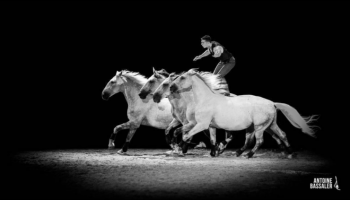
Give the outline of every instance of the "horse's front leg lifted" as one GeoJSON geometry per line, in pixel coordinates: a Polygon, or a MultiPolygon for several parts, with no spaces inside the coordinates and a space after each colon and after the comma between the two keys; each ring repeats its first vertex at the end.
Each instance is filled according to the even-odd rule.
{"type": "Polygon", "coordinates": [[[115,127],[114,130],[109,139],[108,149],[113,149],[115,148],[115,144],[114,143],[117,133],[122,130],[128,129],[130,128],[130,124],[133,122],[129,121],[128,122],[121,124],[115,127]]]}
{"type": "Polygon", "coordinates": [[[218,148],[218,152],[216,153],[221,154],[225,151],[225,150],[229,142],[231,142],[231,141],[233,137],[230,131],[225,131],[225,133],[226,139],[220,143],[219,147],[218,148]]]}

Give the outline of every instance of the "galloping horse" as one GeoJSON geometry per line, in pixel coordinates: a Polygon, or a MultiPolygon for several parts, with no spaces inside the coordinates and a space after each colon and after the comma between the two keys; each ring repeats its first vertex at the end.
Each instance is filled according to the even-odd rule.
{"type": "MultiPolygon", "coordinates": [[[[194,116],[195,101],[194,100],[192,89],[191,87],[185,89],[181,91],[178,91],[174,93],[171,93],[169,88],[170,84],[179,76],[172,73],[169,77],[164,80],[154,92],[153,100],[158,104],[163,98],[168,97],[170,102],[172,106],[172,112],[176,120],[180,122],[184,125],[191,123],[191,124],[195,124],[196,120],[194,116]]],[[[211,151],[210,156],[217,156],[216,147],[216,129],[213,127],[209,127],[211,146],[211,151]]],[[[227,94],[228,92],[227,88],[227,84],[211,84],[211,89],[213,89],[216,93],[221,94],[227,94]]],[[[230,133],[228,131],[225,136],[229,136],[225,139],[227,143],[231,141],[232,138],[230,133]]],[[[181,127],[176,129],[174,133],[174,138],[176,138],[177,134],[181,132],[181,127]]],[[[182,148],[183,152],[186,151],[187,143],[180,143],[180,146],[185,145],[182,148]]],[[[213,74],[208,72],[202,75],[206,77],[213,75],[213,74]]],[[[175,150],[177,152],[178,146],[176,146],[173,139],[172,143],[176,147],[175,150]]]]}
{"type": "MultiPolygon", "coordinates": [[[[189,122],[186,118],[186,112],[188,102],[184,101],[184,99],[188,98],[192,99],[187,101],[193,102],[193,96],[190,90],[184,93],[183,94],[187,97],[180,99],[182,98],[172,98],[171,95],[169,99],[172,106],[172,112],[174,119],[165,130],[166,140],[169,145],[174,149],[174,153],[178,153],[178,146],[175,141],[181,127],[175,130],[173,140],[170,140],[170,133],[169,135],[170,130],[180,125],[186,124],[189,122]]],[[[169,75],[164,69],[158,71],[153,68],[153,74],[142,87],[139,95],[141,98],[145,98],[152,94],[159,86],[162,83],[166,80],[169,75]]],[[[219,93],[224,94],[228,94],[228,88],[227,84],[211,84],[213,90],[217,91],[219,93]]],[[[216,128],[209,129],[211,133],[210,135],[211,141],[216,141],[216,128]]],[[[187,153],[188,143],[181,143],[182,153],[187,153]]],[[[226,131],[226,144],[231,141],[232,137],[230,133],[226,131]]],[[[212,147],[211,155],[214,156],[215,152],[212,147]]],[[[223,78],[222,83],[227,83],[223,78]]],[[[229,95],[235,96],[233,93],[229,95]]],[[[225,148],[220,152],[222,153],[225,148]]],[[[176,96],[181,97],[181,96],[178,95],[176,96]]]]}
{"type": "Polygon", "coordinates": [[[170,87],[171,92],[175,92],[192,86],[192,90],[194,95],[194,100],[196,105],[194,114],[197,122],[196,124],[189,124],[182,127],[183,131],[183,139],[185,142],[191,137],[201,131],[206,129],[210,126],[227,130],[241,130],[246,129],[246,140],[244,146],[236,152],[237,156],[241,155],[247,147],[249,139],[255,136],[256,140],[255,147],[248,153],[244,156],[251,158],[263,142],[263,132],[268,129],[278,135],[286,145],[288,154],[292,154],[289,143],[284,132],[277,126],[277,110],[281,110],[293,126],[300,129],[305,133],[315,138],[315,132],[309,124],[315,121],[314,116],[306,117],[302,117],[295,108],[283,103],[276,103],[261,97],[250,95],[241,95],[234,97],[229,97],[217,94],[208,86],[207,82],[196,70],[192,69],[183,74],[172,83],[170,87]]]}
{"type": "MultiPolygon", "coordinates": [[[[160,84],[166,79],[169,74],[166,70],[162,69],[158,71],[153,68],[153,75],[149,77],[145,83],[141,88],[139,92],[139,96],[141,99],[152,98],[153,93],[160,84]]],[[[175,147],[171,144],[169,136],[170,136],[169,133],[171,129],[180,125],[182,124],[176,119],[176,115],[174,115],[174,108],[172,105],[171,110],[171,111],[173,118],[173,119],[166,129],[165,128],[166,142],[171,146],[172,150],[175,147]]]]}
{"type": "Polygon", "coordinates": [[[108,146],[110,149],[115,147],[114,142],[117,133],[121,130],[126,129],[130,129],[125,142],[122,149],[117,152],[120,154],[125,154],[128,148],[128,146],[133,136],[140,125],[144,125],[154,127],[160,129],[165,129],[173,119],[171,112],[171,105],[168,99],[165,99],[159,103],[161,104],[154,103],[151,97],[143,99],[140,99],[138,93],[142,86],[146,83],[147,79],[142,75],[138,73],[125,70],[121,71],[122,72],[117,71],[116,75],[108,82],[104,89],[102,93],[102,97],[104,100],[108,100],[108,98],[117,93],[121,92],[123,93],[128,105],[127,114],[129,121],[125,123],[119,125],[115,127],[113,132],[110,137],[108,146]]]}

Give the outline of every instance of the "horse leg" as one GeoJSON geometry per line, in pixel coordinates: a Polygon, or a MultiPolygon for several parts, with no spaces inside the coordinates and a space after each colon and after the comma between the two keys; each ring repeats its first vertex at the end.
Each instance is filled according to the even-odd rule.
{"type": "Polygon", "coordinates": [[[125,154],[127,152],[129,144],[135,133],[137,129],[138,128],[132,128],[130,129],[125,142],[122,148],[123,149],[121,149],[116,153],[121,154],[125,154]]]}
{"type": "MultiPolygon", "coordinates": [[[[182,135],[192,129],[195,124],[194,122],[191,122],[179,128],[177,128],[174,132],[174,136],[177,140],[177,136],[181,133],[182,133],[182,135]]],[[[180,146],[182,150],[182,153],[186,153],[187,152],[188,144],[188,143],[182,140],[181,141],[179,144],[180,145],[177,145],[177,141],[176,140],[172,143],[175,145],[176,149],[179,149],[180,146]]],[[[178,152],[178,150],[174,150],[177,152],[178,152]]],[[[190,139],[192,140],[192,136],[190,139]]]]}
{"type": "Polygon", "coordinates": [[[174,146],[172,144],[171,138],[171,134],[169,134],[170,130],[179,125],[180,125],[180,122],[176,119],[174,118],[172,121],[165,130],[165,136],[167,144],[170,145],[170,146],[173,150],[174,146]]]}
{"type": "Polygon", "coordinates": [[[216,128],[210,127],[209,126],[210,138],[211,146],[211,150],[210,154],[213,158],[214,157],[218,155],[216,152],[217,148],[216,141],[216,128]]]}
{"type": "MultiPolygon", "coordinates": [[[[183,132],[183,137],[182,142],[185,143],[196,134],[208,128],[208,124],[207,126],[206,123],[198,123],[187,133],[183,132]]],[[[217,147],[216,146],[216,128],[209,127],[210,132],[212,149],[210,154],[211,156],[215,156],[215,152],[217,147]]]]}
{"type": "Polygon", "coordinates": [[[233,137],[230,131],[225,131],[225,140],[221,142],[218,148],[218,154],[222,154],[225,150],[228,144],[232,139],[233,137]]]}
{"type": "Polygon", "coordinates": [[[130,124],[133,122],[129,121],[128,122],[121,124],[115,127],[114,130],[109,139],[108,149],[113,149],[115,148],[115,144],[114,143],[117,133],[122,130],[128,129],[130,128],[130,124]]]}
{"type": "Polygon", "coordinates": [[[245,155],[245,157],[250,158],[252,157],[262,144],[263,142],[263,134],[266,129],[270,126],[274,118],[273,117],[269,117],[263,124],[258,125],[253,128],[255,128],[255,132],[254,134],[256,138],[256,143],[253,149],[245,155]]]}
{"type": "Polygon", "coordinates": [[[250,146],[251,143],[254,137],[254,133],[253,135],[255,128],[253,124],[251,126],[246,129],[246,138],[244,146],[240,149],[239,148],[236,152],[236,156],[238,157],[246,150],[248,146],[250,146]]]}
{"type": "MultiPolygon", "coordinates": [[[[182,149],[182,153],[184,154],[187,153],[188,149],[189,143],[185,142],[181,141],[179,145],[182,149]]],[[[192,136],[189,140],[189,142],[191,141],[193,137],[192,136]]]]}
{"type": "Polygon", "coordinates": [[[274,139],[275,139],[278,145],[283,152],[285,150],[285,146],[284,145],[279,138],[277,134],[276,136],[276,132],[275,134],[273,130],[272,132],[272,130],[270,127],[265,130],[265,131],[269,133],[272,137],[274,139]]]}
{"type": "MultiPolygon", "coordinates": [[[[177,143],[177,138],[180,133],[184,133],[192,129],[192,127],[196,124],[192,122],[188,123],[187,124],[182,126],[182,127],[177,128],[174,132],[174,136],[172,140],[172,144],[174,147],[175,154],[176,153],[180,152],[179,151],[179,147],[184,148],[188,148],[185,146],[187,146],[186,142],[181,141],[179,145],[177,143]]],[[[182,152],[184,151],[183,149],[182,152]]]]}
{"type": "Polygon", "coordinates": [[[293,152],[287,139],[286,135],[278,126],[276,122],[273,122],[272,126],[271,124],[271,130],[275,132],[284,143],[286,147],[286,151],[288,155],[288,158],[292,158],[292,156],[293,152]]]}
{"type": "Polygon", "coordinates": [[[253,149],[245,155],[245,157],[250,158],[252,157],[262,144],[263,142],[263,134],[266,129],[271,126],[272,122],[276,119],[275,116],[269,115],[263,123],[259,124],[254,126],[254,134],[256,139],[256,143],[253,149]]]}
{"type": "MultiPolygon", "coordinates": [[[[190,127],[192,127],[192,123],[191,126],[187,126],[187,123],[186,126],[184,126],[183,131],[183,142],[185,142],[189,140],[189,138],[193,137],[196,134],[208,128],[209,127],[205,124],[207,123],[199,123],[195,124],[191,130],[187,133],[186,134],[186,130],[190,127]]],[[[215,141],[216,143],[216,138],[215,141]]]]}
{"type": "Polygon", "coordinates": [[[127,136],[126,141],[123,146],[122,149],[117,152],[117,153],[121,154],[125,154],[128,149],[129,144],[134,135],[136,131],[139,127],[141,123],[132,122],[129,126],[130,126],[128,135],[127,136]]]}
{"type": "Polygon", "coordinates": [[[253,149],[245,155],[244,156],[244,157],[249,158],[251,158],[259,148],[262,145],[263,141],[263,137],[264,129],[262,128],[258,129],[258,127],[254,134],[256,138],[256,143],[253,149]]]}

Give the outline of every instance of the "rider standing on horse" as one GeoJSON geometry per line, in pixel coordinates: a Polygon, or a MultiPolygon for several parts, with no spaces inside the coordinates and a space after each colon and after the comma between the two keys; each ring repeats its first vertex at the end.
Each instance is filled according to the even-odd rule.
{"type": "Polygon", "coordinates": [[[220,74],[223,79],[231,70],[235,65],[235,59],[230,52],[226,51],[228,50],[216,41],[212,41],[210,36],[206,35],[201,38],[201,44],[203,48],[207,48],[207,50],[202,54],[194,58],[194,61],[198,60],[209,55],[211,55],[214,57],[219,59],[220,61],[217,65],[213,73],[216,74],[220,74]]]}

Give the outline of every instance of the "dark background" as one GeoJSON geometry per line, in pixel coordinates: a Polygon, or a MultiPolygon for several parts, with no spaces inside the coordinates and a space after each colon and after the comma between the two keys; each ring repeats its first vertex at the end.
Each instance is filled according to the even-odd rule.
{"type": "MultiPolygon", "coordinates": [[[[316,125],[321,127],[317,141],[292,126],[279,111],[277,124],[285,131],[292,146],[296,149],[312,149],[328,155],[341,154],[341,132],[328,129],[334,116],[328,113],[334,109],[329,101],[338,87],[331,86],[341,78],[334,75],[345,65],[344,56],[345,21],[346,17],[345,6],[338,2],[238,2],[234,3],[222,2],[183,3],[145,2],[119,3],[99,2],[16,2],[4,5],[3,9],[7,11],[4,17],[3,31],[6,35],[3,39],[6,44],[4,57],[8,62],[4,65],[11,73],[3,73],[8,91],[6,100],[10,103],[4,105],[4,110],[9,110],[6,124],[11,127],[6,133],[8,150],[54,149],[71,148],[107,148],[109,137],[115,126],[127,121],[127,104],[121,92],[106,101],[102,100],[101,93],[106,84],[115,74],[117,70],[127,69],[131,71],[139,72],[147,77],[152,76],[152,67],[158,70],[165,69],[169,72],[180,72],[193,68],[198,68],[203,71],[213,71],[218,61],[210,56],[193,63],[193,58],[204,51],[200,44],[200,38],[207,34],[227,48],[236,57],[236,66],[226,77],[232,93],[239,94],[251,94],[264,97],[273,101],[286,103],[294,107],[304,116],[321,115],[316,125]]],[[[142,126],[136,133],[129,148],[167,148],[163,130],[142,126]]],[[[244,131],[238,131],[229,147],[238,148],[244,144],[244,131]]],[[[277,148],[276,142],[266,133],[263,148],[277,148]]],[[[116,138],[116,145],[119,150],[125,140],[127,131],[121,131],[116,138]]],[[[223,138],[223,131],[218,131],[218,139],[223,138]]]]}

